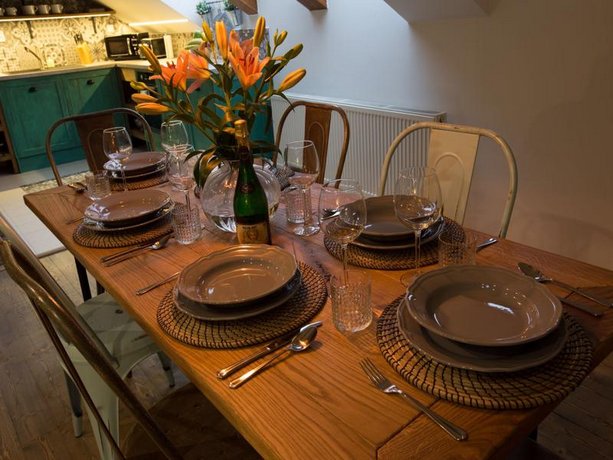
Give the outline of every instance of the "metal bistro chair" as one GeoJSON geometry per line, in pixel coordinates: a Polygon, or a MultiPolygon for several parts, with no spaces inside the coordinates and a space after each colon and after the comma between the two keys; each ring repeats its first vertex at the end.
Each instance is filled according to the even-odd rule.
{"type": "Polygon", "coordinates": [[[338,113],[342,121],[343,127],[343,141],[340,151],[338,164],[335,179],[341,178],[346,158],[349,142],[350,133],[349,122],[345,111],[341,108],[335,105],[303,101],[295,101],[288,106],[282,115],[279,121],[275,142],[276,145],[279,149],[284,126],[289,115],[298,107],[305,106],[305,122],[304,135],[303,139],[312,141],[316,148],[319,156],[320,164],[320,172],[316,180],[319,183],[323,183],[325,175],[329,143],[332,111],[338,113]]]}
{"type": "MultiPolygon", "coordinates": [[[[128,123],[130,119],[138,126],[144,130],[147,147],[150,151],[154,143],[154,139],[151,127],[143,115],[129,108],[120,107],[94,112],[74,115],[62,118],[54,123],[47,132],[45,143],[46,153],[58,186],[63,184],[54,156],[52,144],[53,136],[61,129],[65,129],[72,125],[76,128],[90,171],[102,171],[104,163],[108,160],[103,150],[102,141],[103,129],[128,123]]],[[[74,259],[84,301],[91,298],[91,292],[86,271],[79,261],[74,259]]],[[[101,286],[97,284],[97,291],[99,295],[103,290],[101,286]]]]}
{"type": "Polygon", "coordinates": [[[427,165],[434,167],[437,171],[443,192],[444,214],[463,225],[479,142],[483,136],[494,141],[503,153],[508,167],[509,175],[509,185],[498,236],[506,237],[516,196],[517,186],[517,167],[512,151],[504,139],[494,132],[488,129],[475,127],[434,122],[418,122],[406,128],[398,134],[387,151],[382,167],[380,177],[379,196],[384,194],[390,162],[401,142],[411,135],[423,130],[430,130],[427,160],[427,165]]]}
{"type": "MultiPolygon", "coordinates": [[[[113,365],[115,373],[121,378],[125,378],[134,366],[156,352],[162,363],[171,387],[175,384],[170,359],[162,353],[144,331],[120,306],[107,292],[76,306],[12,227],[0,215],[0,235],[6,249],[3,258],[11,276],[28,293],[44,290],[49,308],[58,308],[66,311],[80,327],[88,332],[88,340],[96,345],[113,365]],[[17,252],[23,272],[36,279],[39,288],[24,287],[25,279],[17,268],[9,270],[7,241],[11,243],[12,251],[17,252]]],[[[118,431],[118,398],[97,373],[95,368],[68,337],[61,339],[72,366],[78,369],[80,375],[104,420],[108,422],[108,429],[115,435],[118,431]]],[[[78,438],[82,433],[82,412],[78,384],[64,361],[68,391],[72,412],[74,433],[78,438]]],[[[89,417],[96,440],[103,459],[110,450],[99,422],[90,411],[89,417]]],[[[55,314],[51,309],[46,315],[55,314]]],[[[40,311],[37,311],[45,324],[40,311]]]]}

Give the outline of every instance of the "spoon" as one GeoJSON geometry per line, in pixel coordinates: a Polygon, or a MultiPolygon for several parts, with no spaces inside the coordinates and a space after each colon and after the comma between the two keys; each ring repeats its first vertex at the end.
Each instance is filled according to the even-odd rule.
{"type": "Polygon", "coordinates": [[[526,275],[542,283],[546,283],[550,282],[580,295],[588,299],[608,307],[613,306],[611,302],[593,295],[583,290],[545,276],[540,270],[528,264],[519,261],[518,265],[519,269],[526,275]]]}
{"type": "Polygon", "coordinates": [[[478,244],[476,247],[476,251],[478,252],[486,247],[496,243],[498,242],[498,239],[494,237],[491,237],[489,238],[483,242],[478,244]]]}
{"type": "Polygon", "coordinates": [[[151,245],[139,246],[117,253],[102,257],[100,260],[105,266],[111,266],[135,256],[143,252],[150,250],[159,250],[163,248],[167,245],[169,241],[174,235],[173,233],[169,233],[152,244],[151,245]]]}
{"type": "Polygon", "coordinates": [[[272,364],[276,360],[285,354],[291,352],[300,352],[308,349],[311,344],[314,340],[317,334],[317,325],[312,325],[301,330],[292,340],[288,347],[275,355],[271,358],[258,366],[245,373],[238,378],[229,383],[229,387],[233,389],[237,388],[254,376],[272,364]]]}

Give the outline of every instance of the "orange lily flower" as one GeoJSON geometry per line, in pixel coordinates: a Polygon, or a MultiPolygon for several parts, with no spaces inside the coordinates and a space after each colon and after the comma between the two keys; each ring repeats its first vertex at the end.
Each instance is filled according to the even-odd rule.
{"type": "Polygon", "coordinates": [[[188,95],[201,86],[202,83],[209,78],[211,74],[208,68],[208,62],[203,56],[192,53],[188,53],[187,78],[194,80],[187,89],[188,95]]]}
{"type": "Polygon", "coordinates": [[[237,77],[243,89],[248,89],[258,81],[262,75],[262,70],[269,61],[269,56],[260,61],[259,56],[259,48],[253,47],[253,40],[249,39],[242,42],[239,42],[237,33],[233,30],[230,34],[230,49],[228,54],[228,58],[237,77]]]}
{"type": "Polygon", "coordinates": [[[177,64],[170,62],[165,66],[161,66],[161,74],[150,77],[151,80],[162,79],[167,84],[177,88],[182,91],[186,91],[187,70],[189,59],[189,51],[185,50],[182,50],[177,59],[177,64]]]}
{"type": "Polygon", "coordinates": [[[226,59],[228,52],[228,45],[227,32],[223,21],[216,21],[215,27],[216,39],[220,55],[224,59],[226,59]]]}

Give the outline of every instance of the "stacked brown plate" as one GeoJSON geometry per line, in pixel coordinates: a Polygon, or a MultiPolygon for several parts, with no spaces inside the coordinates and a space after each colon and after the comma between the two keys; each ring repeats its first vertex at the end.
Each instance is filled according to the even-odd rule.
{"type": "MultiPolygon", "coordinates": [[[[123,167],[125,172],[126,180],[135,181],[145,180],[161,174],[165,173],[166,161],[166,154],[162,152],[135,152],[124,161],[123,167]]],[[[122,177],[119,165],[116,161],[109,161],[104,164],[104,169],[108,171],[112,180],[117,181],[121,181],[122,177]]]]}
{"type": "Polygon", "coordinates": [[[187,266],[181,273],[174,291],[174,302],[178,309],[195,318],[212,321],[238,320],[255,316],[281,306],[293,296],[301,285],[301,275],[293,255],[277,247],[266,245],[239,245],[212,253],[187,266]]]}
{"type": "MultiPolygon", "coordinates": [[[[366,198],[367,218],[367,223],[359,237],[350,244],[355,246],[367,249],[381,250],[385,251],[388,250],[392,251],[410,248],[414,246],[414,235],[412,231],[398,220],[395,213],[393,200],[393,196],[387,195],[385,196],[366,198]]],[[[434,241],[443,229],[444,221],[442,218],[422,232],[421,245],[434,241]]]]}
{"type": "Polygon", "coordinates": [[[88,229],[101,232],[120,232],[138,229],[159,222],[170,214],[173,204],[171,198],[167,193],[157,190],[148,189],[114,193],[91,204],[85,211],[82,226],[88,229]]]}
{"type": "Polygon", "coordinates": [[[410,287],[404,300],[397,311],[400,329],[412,345],[424,354],[439,362],[454,367],[484,372],[513,372],[543,364],[556,356],[563,349],[567,336],[567,330],[562,315],[562,307],[558,299],[539,283],[520,274],[500,267],[472,266],[451,266],[422,275],[410,287]]]}

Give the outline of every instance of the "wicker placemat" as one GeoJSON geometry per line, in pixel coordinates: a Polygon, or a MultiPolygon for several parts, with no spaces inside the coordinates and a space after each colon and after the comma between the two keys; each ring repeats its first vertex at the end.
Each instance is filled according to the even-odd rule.
{"type": "Polygon", "coordinates": [[[286,303],[263,314],[241,320],[227,321],[208,321],[197,319],[178,310],[174,304],[172,289],[165,295],[158,307],[157,316],[158,322],[164,331],[176,339],[184,343],[200,347],[223,349],[245,347],[268,341],[280,336],[306,323],[318,313],[326,302],[327,292],[324,278],[313,268],[303,263],[298,263],[302,274],[302,285],[294,296],[286,303]]]}
{"type": "Polygon", "coordinates": [[[568,330],[568,338],[563,350],[552,360],[540,366],[515,372],[503,373],[485,373],[455,368],[438,362],[414,349],[399,328],[397,317],[397,308],[403,298],[398,298],[385,309],[377,323],[377,341],[383,355],[391,365],[404,379],[418,388],[432,395],[457,403],[478,408],[495,409],[521,409],[532,408],[560,400],[578,386],[588,373],[592,356],[592,345],[582,327],[567,313],[564,317],[568,330]]]}
{"type": "MultiPolygon", "coordinates": [[[[156,186],[161,184],[167,182],[167,176],[165,170],[160,173],[152,176],[141,180],[132,180],[131,181],[129,177],[127,181],[127,186],[128,190],[137,190],[156,186]]],[[[111,181],[111,191],[124,191],[123,182],[120,178],[111,181]]]]}
{"type": "Polygon", "coordinates": [[[169,233],[172,231],[171,218],[170,213],[167,216],[152,224],[143,227],[139,227],[133,230],[113,232],[99,232],[88,228],[81,224],[76,228],[73,234],[74,241],[83,246],[94,248],[119,248],[147,242],[152,242],[169,233]]]}
{"type": "MultiPolygon", "coordinates": [[[[410,269],[415,268],[415,255],[413,247],[397,250],[379,250],[360,247],[349,244],[347,252],[347,260],[349,264],[365,268],[385,270],[391,270],[410,269]]],[[[420,266],[430,265],[438,262],[438,244],[435,237],[433,240],[421,245],[420,266]]],[[[341,245],[324,236],[324,244],[329,253],[333,255],[336,259],[342,260],[342,250],[341,245]]],[[[450,219],[444,218],[444,232],[456,232],[460,235],[464,234],[463,228],[457,223],[450,219]]]]}

